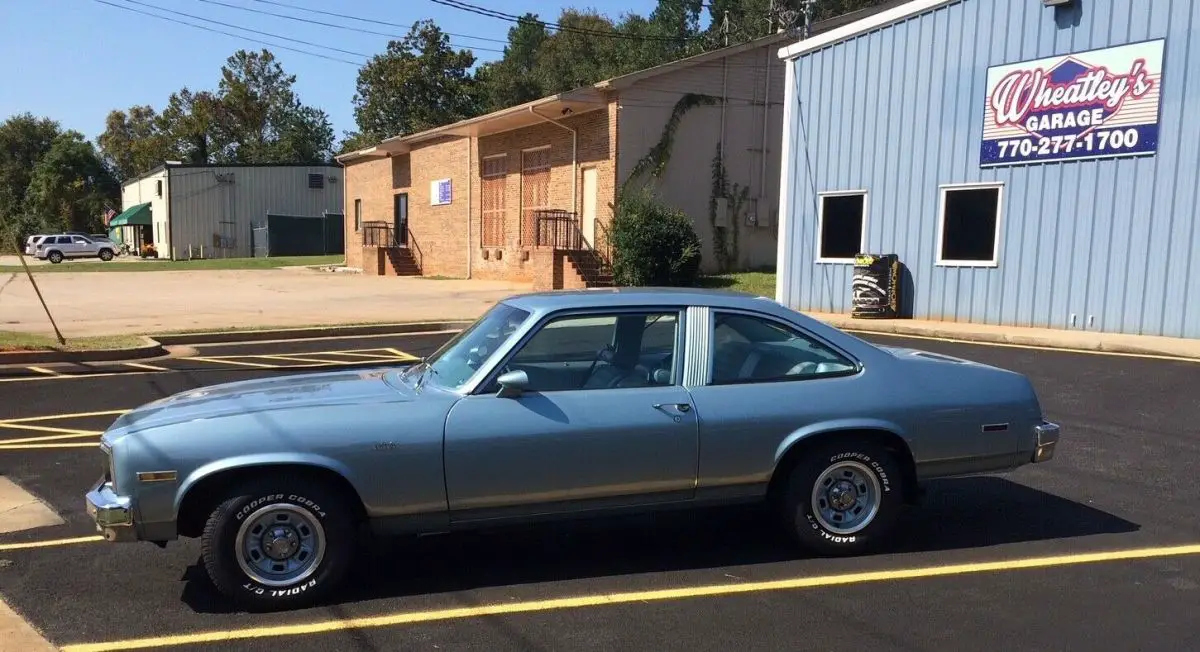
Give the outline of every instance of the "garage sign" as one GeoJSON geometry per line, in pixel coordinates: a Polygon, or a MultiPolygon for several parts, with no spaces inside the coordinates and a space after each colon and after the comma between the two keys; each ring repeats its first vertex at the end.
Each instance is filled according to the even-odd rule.
{"type": "Polygon", "coordinates": [[[1037,162],[1104,158],[1151,154],[1157,151],[1163,61],[1164,39],[991,67],[987,73],[984,125],[980,159],[982,167],[1037,162]]]}

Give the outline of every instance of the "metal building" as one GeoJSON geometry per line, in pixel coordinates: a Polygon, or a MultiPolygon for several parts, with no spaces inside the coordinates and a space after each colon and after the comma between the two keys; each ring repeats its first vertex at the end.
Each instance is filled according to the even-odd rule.
{"type": "Polygon", "coordinates": [[[1200,196],[1200,114],[1196,110],[1200,79],[1200,3],[1186,0],[915,0],[779,50],[786,72],[777,300],[804,311],[850,313],[857,297],[851,287],[856,254],[897,254],[901,263],[899,305],[913,318],[1196,338],[1200,336],[1200,196]]]}
{"type": "Polygon", "coordinates": [[[143,236],[141,241],[154,243],[160,259],[223,258],[279,255],[343,254],[343,180],[339,165],[194,165],[169,162],[122,184],[122,214],[135,214],[130,208],[149,203],[149,218],[140,210],[140,223],[120,226],[122,240],[136,246],[131,236],[143,236]]]}

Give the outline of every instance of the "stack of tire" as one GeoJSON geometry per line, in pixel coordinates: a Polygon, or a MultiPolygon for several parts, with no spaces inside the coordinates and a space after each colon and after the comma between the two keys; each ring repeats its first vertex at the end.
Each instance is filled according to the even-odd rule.
{"type": "Polygon", "coordinates": [[[899,262],[897,254],[858,254],[855,259],[851,284],[852,298],[852,318],[885,319],[898,317],[900,312],[900,286],[899,262]]]}

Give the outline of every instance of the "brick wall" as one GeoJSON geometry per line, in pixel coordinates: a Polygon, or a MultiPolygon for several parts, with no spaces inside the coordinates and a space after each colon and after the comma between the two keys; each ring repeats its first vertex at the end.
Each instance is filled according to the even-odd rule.
{"type": "MultiPolygon", "coordinates": [[[[354,201],[361,199],[363,221],[393,222],[393,196],[399,192],[408,192],[410,243],[424,275],[467,276],[467,210],[470,203],[470,249],[473,278],[534,282],[538,267],[553,263],[553,257],[534,256],[532,243],[520,243],[522,150],[549,146],[549,207],[582,214],[583,197],[582,169],[597,168],[597,223],[609,221],[616,182],[616,103],[609,103],[608,108],[559,119],[561,123],[578,131],[577,154],[579,169],[572,175],[572,133],[555,125],[545,123],[473,140],[451,137],[418,146],[411,153],[346,165],[346,246],[348,266],[363,267],[362,231],[354,228],[354,201]],[[505,183],[503,245],[481,248],[483,158],[504,154],[505,183]],[[430,182],[444,178],[452,179],[453,197],[451,205],[430,206],[430,182]],[[573,181],[578,183],[576,201],[572,203],[573,181]]],[[[597,237],[604,231],[597,227],[597,237]]]]}

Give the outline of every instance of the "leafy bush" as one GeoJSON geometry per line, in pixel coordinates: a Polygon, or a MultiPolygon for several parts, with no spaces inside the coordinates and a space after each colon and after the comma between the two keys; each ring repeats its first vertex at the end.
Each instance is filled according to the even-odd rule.
{"type": "Polygon", "coordinates": [[[692,286],[697,279],[701,258],[701,243],[690,218],[682,212],[660,203],[646,189],[640,189],[621,196],[616,203],[610,233],[613,255],[613,273],[615,285],[624,286],[692,286]]]}

